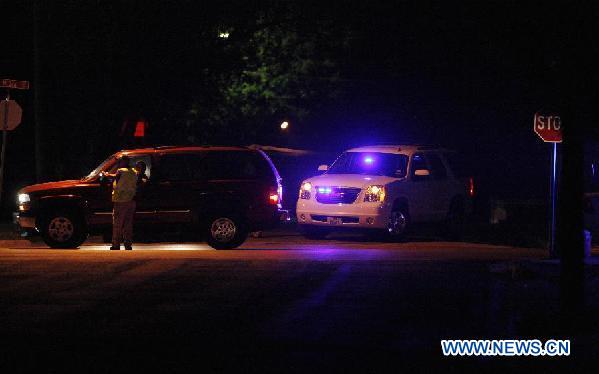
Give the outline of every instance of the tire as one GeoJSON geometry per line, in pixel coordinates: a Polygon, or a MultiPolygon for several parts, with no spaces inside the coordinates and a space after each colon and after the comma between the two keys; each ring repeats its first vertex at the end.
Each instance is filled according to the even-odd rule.
{"type": "Polygon", "coordinates": [[[452,240],[459,240],[462,236],[462,231],[465,220],[465,208],[464,203],[462,199],[453,199],[450,205],[447,215],[445,222],[444,220],[442,231],[445,237],[452,240]]]}
{"type": "Polygon", "coordinates": [[[299,230],[302,236],[308,239],[313,240],[321,240],[326,238],[330,231],[326,228],[318,226],[306,225],[300,225],[299,230]]]}
{"type": "Polygon", "coordinates": [[[80,216],[73,212],[65,211],[56,211],[49,214],[45,215],[41,222],[39,229],[44,242],[51,248],[60,248],[67,249],[78,248],[87,238],[88,234],[83,220],[80,216]]]}
{"type": "Polygon", "coordinates": [[[410,221],[409,211],[407,205],[403,204],[394,207],[390,215],[385,233],[387,240],[394,241],[399,241],[404,239],[407,231],[409,227],[410,221]]]}
{"type": "Polygon", "coordinates": [[[216,249],[232,249],[240,246],[246,239],[248,235],[248,229],[243,220],[234,215],[218,215],[209,220],[206,226],[207,236],[207,241],[210,246],[216,249]]]}

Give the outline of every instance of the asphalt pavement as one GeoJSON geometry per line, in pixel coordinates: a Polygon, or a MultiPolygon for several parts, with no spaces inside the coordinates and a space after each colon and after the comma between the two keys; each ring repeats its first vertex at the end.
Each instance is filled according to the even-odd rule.
{"type": "Polygon", "coordinates": [[[51,250],[39,243],[9,243],[0,249],[0,363],[12,371],[45,371],[114,372],[118,370],[158,369],[168,372],[299,372],[350,371],[383,372],[482,369],[528,370],[536,368],[582,370],[598,356],[597,277],[589,277],[582,328],[560,322],[557,279],[554,275],[536,273],[520,265],[546,261],[546,251],[539,249],[438,241],[422,238],[402,243],[372,242],[358,236],[342,236],[311,242],[289,231],[268,232],[261,238],[250,238],[239,250],[215,251],[203,243],[138,243],[132,251],[109,251],[96,237],[77,250],[51,250]],[[573,339],[571,358],[449,358],[441,356],[440,339],[515,339],[535,337],[573,339]]]}

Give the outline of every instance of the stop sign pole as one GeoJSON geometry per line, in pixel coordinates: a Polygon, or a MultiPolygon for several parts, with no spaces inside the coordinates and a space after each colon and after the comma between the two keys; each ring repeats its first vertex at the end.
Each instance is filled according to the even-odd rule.
{"type": "Polygon", "coordinates": [[[2,122],[3,139],[2,146],[0,153],[0,202],[2,198],[5,157],[7,140],[7,132],[14,129],[21,122],[21,109],[16,102],[10,100],[10,89],[16,89],[25,90],[29,89],[29,81],[20,81],[9,79],[0,79],[0,87],[6,88],[6,99],[1,101],[2,106],[3,118],[0,119],[2,122]]]}
{"type": "Polygon", "coordinates": [[[550,256],[553,258],[557,257],[555,249],[556,215],[557,181],[557,143],[562,143],[562,126],[560,116],[553,114],[546,115],[539,112],[534,114],[534,123],[533,128],[536,134],[545,142],[552,143],[552,154],[550,170],[550,207],[551,205],[550,220],[549,247],[550,256]]]}

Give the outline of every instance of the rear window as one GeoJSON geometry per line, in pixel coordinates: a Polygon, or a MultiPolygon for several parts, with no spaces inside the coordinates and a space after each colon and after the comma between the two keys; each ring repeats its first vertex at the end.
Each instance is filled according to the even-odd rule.
{"type": "Polygon", "coordinates": [[[202,173],[206,179],[244,179],[267,178],[274,178],[273,173],[267,161],[258,152],[242,151],[210,151],[205,153],[203,160],[203,166],[202,173]]]}
{"type": "Polygon", "coordinates": [[[428,160],[430,165],[433,178],[436,179],[441,180],[446,178],[447,176],[446,170],[440,158],[436,154],[432,153],[429,153],[425,155],[428,160]]]}
{"type": "Polygon", "coordinates": [[[458,153],[456,152],[447,152],[443,154],[443,155],[449,167],[453,174],[457,178],[466,178],[471,176],[471,171],[468,165],[468,160],[458,153]]]}
{"type": "Polygon", "coordinates": [[[159,176],[161,180],[174,181],[186,181],[202,179],[200,172],[202,164],[202,155],[190,153],[186,154],[165,154],[160,157],[159,172],[159,176]]]}
{"type": "Polygon", "coordinates": [[[160,159],[160,179],[174,181],[207,180],[247,179],[275,178],[269,164],[259,153],[246,151],[207,151],[195,153],[175,153],[162,155],[160,159]]]}

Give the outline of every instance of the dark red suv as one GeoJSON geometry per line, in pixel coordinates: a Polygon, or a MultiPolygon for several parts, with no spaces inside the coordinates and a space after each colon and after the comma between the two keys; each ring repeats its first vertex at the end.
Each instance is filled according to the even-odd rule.
{"type": "Polygon", "coordinates": [[[82,244],[90,234],[107,234],[111,230],[112,212],[111,193],[112,181],[109,175],[115,172],[118,159],[124,155],[130,156],[131,165],[143,160],[147,166],[146,174],[149,180],[138,187],[135,223],[136,229],[148,229],[154,232],[187,229],[203,235],[211,246],[218,249],[234,248],[242,244],[250,231],[262,230],[275,225],[282,213],[281,208],[282,189],[280,176],[271,160],[262,151],[239,147],[158,147],[154,148],[122,151],[111,156],[85,177],[80,180],[71,180],[39,184],[28,186],[19,191],[18,198],[19,211],[17,221],[22,230],[40,234],[46,243],[52,248],[75,248],[82,244]]]}

